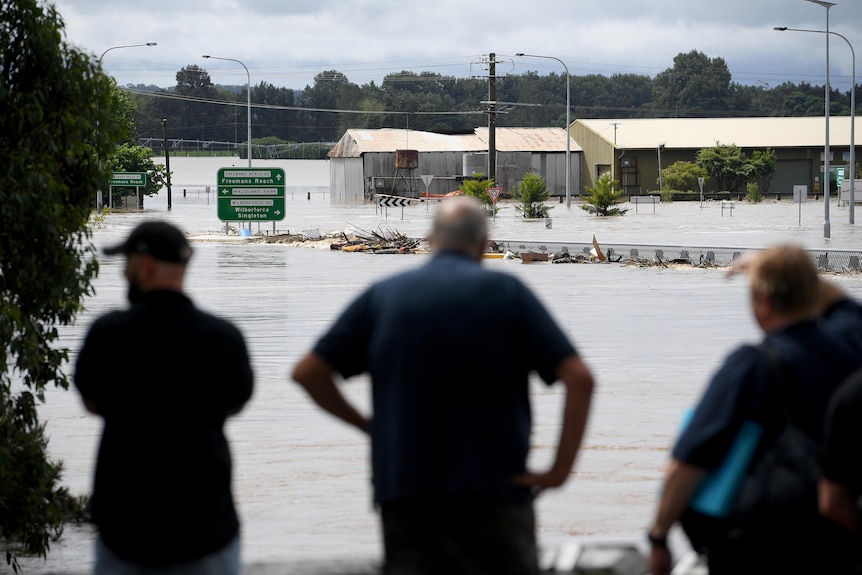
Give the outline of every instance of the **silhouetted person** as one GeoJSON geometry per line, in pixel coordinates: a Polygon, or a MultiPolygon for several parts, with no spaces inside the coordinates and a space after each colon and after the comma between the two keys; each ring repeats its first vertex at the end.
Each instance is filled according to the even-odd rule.
{"type": "MultiPolygon", "coordinates": [[[[834,284],[820,278],[810,254],[797,245],[781,245],[737,259],[731,271],[744,271],[749,279],[751,312],[764,334],[763,344],[777,355],[774,360],[763,348],[746,343],[730,353],[710,381],[695,410],[692,420],[675,441],[658,508],[648,534],[651,542],[650,571],[653,575],[664,575],[670,572],[671,559],[666,540],[670,527],[682,517],[705,475],[720,465],[745,420],[755,421],[763,428],[756,458],[778,435],[784,426],[776,377],[787,378],[781,384],[796,390],[805,401],[794,403],[794,420],[817,444],[823,443],[822,431],[831,394],[850,373],[862,364],[862,308],[834,284]]],[[[769,525],[737,538],[730,529],[708,543],[707,552],[710,575],[761,573],[832,573],[829,566],[840,550],[836,533],[817,513],[816,493],[812,493],[812,507],[809,514],[776,512],[769,525]]]]}
{"type": "Polygon", "coordinates": [[[74,380],[88,410],[104,418],[91,503],[92,516],[99,532],[96,547],[95,573],[99,575],[164,573],[169,567],[172,575],[238,575],[240,571],[240,524],[231,491],[232,465],[228,443],[223,431],[226,419],[240,410],[253,394],[253,374],[244,338],[232,324],[196,308],[183,291],[184,275],[192,250],[182,232],[168,223],[149,221],[137,226],[123,243],[103,250],[107,254],[125,254],[130,308],[105,314],[93,323],[78,357],[74,380]]]}
{"type": "Polygon", "coordinates": [[[570,341],[535,296],[515,277],[485,269],[479,264],[488,242],[486,216],[479,202],[471,198],[445,199],[435,217],[430,240],[434,253],[423,266],[378,282],[355,299],[294,370],[293,377],[325,411],[370,434],[374,499],[381,515],[386,574],[537,574],[538,568],[533,497],[543,489],[560,486],[569,478],[587,421],[594,380],[570,341]],[[547,385],[559,380],[566,388],[562,425],[555,459],[547,471],[532,472],[527,469],[531,424],[528,375],[535,371],[547,385]],[[336,375],[346,378],[364,373],[372,377],[372,415],[364,415],[348,402],[335,384],[336,375]]]}

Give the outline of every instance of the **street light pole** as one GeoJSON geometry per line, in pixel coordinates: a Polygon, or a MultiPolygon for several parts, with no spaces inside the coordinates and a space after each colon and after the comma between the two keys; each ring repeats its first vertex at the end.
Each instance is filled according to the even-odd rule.
{"type": "Polygon", "coordinates": [[[825,93],[825,133],[824,156],[824,215],[824,238],[831,238],[831,227],[829,217],[829,204],[831,188],[830,169],[830,152],[829,129],[830,99],[829,66],[829,9],[836,4],[822,0],[804,0],[819,5],[826,9],[826,70],[825,93]]]}
{"type": "Polygon", "coordinates": [[[236,59],[219,57],[208,55],[203,55],[202,58],[236,62],[243,66],[247,74],[248,81],[247,86],[247,129],[248,163],[249,167],[252,167],[252,152],[251,129],[251,118],[250,79],[250,74],[246,65],[241,61],[236,59]]]}
{"type": "MultiPolygon", "coordinates": [[[[116,49],[140,47],[150,47],[158,45],[154,42],[150,42],[139,44],[111,46],[100,55],[98,62],[99,68],[101,69],[102,60],[108,52],[116,49]]],[[[96,208],[98,212],[102,207],[101,190],[98,190],[96,196],[96,208]]],[[[99,124],[98,115],[97,113],[96,128],[97,133],[99,130],[99,124]]],[[[112,207],[112,198],[109,190],[109,207],[112,207]]],[[[99,169],[101,170],[102,163],[99,157],[99,169]]],[[[98,96],[97,98],[96,106],[98,107],[98,96]]]]}
{"type": "Polygon", "coordinates": [[[851,93],[850,134],[850,180],[849,223],[854,225],[855,221],[855,164],[856,160],[855,151],[855,114],[856,108],[855,93],[856,89],[855,62],[855,51],[849,40],[842,34],[832,31],[827,32],[822,30],[799,29],[784,27],[775,27],[774,30],[781,31],[788,31],[830,34],[840,37],[846,42],[851,51],[852,60],[851,87],[851,93]]]}
{"type": "Polygon", "coordinates": [[[570,182],[571,180],[571,159],[570,142],[571,138],[570,133],[570,78],[568,66],[561,59],[554,57],[521,53],[517,53],[516,56],[521,57],[543,58],[555,60],[563,66],[566,72],[566,127],[565,131],[566,135],[566,180],[565,185],[566,203],[566,207],[569,208],[571,204],[570,182]]]}

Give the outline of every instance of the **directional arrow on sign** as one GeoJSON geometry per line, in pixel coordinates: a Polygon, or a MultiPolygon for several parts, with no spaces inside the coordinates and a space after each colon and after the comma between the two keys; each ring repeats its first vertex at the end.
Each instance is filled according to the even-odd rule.
{"type": "Polygon", "coordinates": [[[408,198],[389,196],[382,196],[378,198],[378,206],[399,207],[410,206],[410,199],[408,198]]]}
{"type": "Polygon", "coordinates": [[[283,168],[232,168],[221,168],[218,173],[218,217],[223,221],[274,221],[283,219],[285,212],[285,176],[283,168]]]}

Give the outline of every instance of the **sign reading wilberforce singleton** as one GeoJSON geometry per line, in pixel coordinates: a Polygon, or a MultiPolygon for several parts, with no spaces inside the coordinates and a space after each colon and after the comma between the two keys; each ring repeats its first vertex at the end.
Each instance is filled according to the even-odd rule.
{"type": "Polygon", "coordinates": [[[280,168],[223,168],[218,171],[218,194],[217,207],[219,219],[223,221],[274,221],[283,220],[285,213],[285,177],[284,170],[280,168]]]}

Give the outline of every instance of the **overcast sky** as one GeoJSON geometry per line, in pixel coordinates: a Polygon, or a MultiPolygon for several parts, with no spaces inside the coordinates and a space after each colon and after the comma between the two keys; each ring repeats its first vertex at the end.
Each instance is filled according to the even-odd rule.
{"type": "MultiPolygon", "coordinates": [[[[428,71],[461,78],[487,76],[485,64],[490,53],[496,53],[497,74],[565,73],[562,60],[571,75],[632,73],[652,76],[673,66],[674,56],[694,50],[726,60],[734,82],[772,87],[786,81],[823,86],[826,72],[826,37],[825,33],[776,32],[774,26],[825,31],[828,10],[807,0],[519,0],[59,0],[54,4],[65,22],[66,40],[97,58],[113,46],[157,42],[158,46],[114,49],[103,55],[103,68],[121,84],[152,84],[164,88],[176,86],[176,72],[189,64],[206,68],[215,84],[245,85],[248,75],[239,63],[201,59],[203,54],[238,60],[248,67],[252,86],[264,81],[278,87],[300,89],[313,84],[315,74],[336,69],[356,84],[378,83],[389,73],[428,71]],[[552,58],[516,58],[515,53],[542,55],[552,58]]],[[[841,0],[828,11],[830,31],[844,36],[862,56],[862,0],[841,0]]],[[[851,51],[844,39],[830,33],[830,85],[844,93],[851,88],[851,51]]]]}

